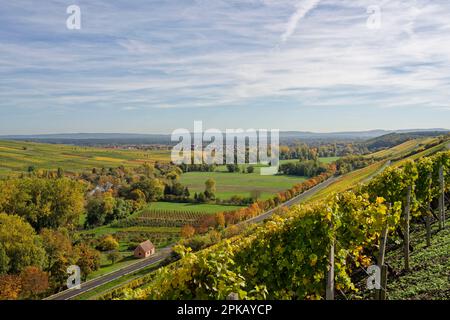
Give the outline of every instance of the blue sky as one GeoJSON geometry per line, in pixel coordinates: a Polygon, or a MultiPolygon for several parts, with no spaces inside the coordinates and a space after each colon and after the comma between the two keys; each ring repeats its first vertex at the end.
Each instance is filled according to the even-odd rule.
{"type": "Polygon", "coordinates": [[[142,0],[30,1],[17,0],[0,2],[0,134],[22,134],[76,132],[121,132],[154,133],[170,132],[179,127],[192,128],[194,120],[203,120],[205,128],[260,128],[324,132],[383,129],[450,127],[450,2],[422,0],[401,1],[365,0],[189,0],[146,1],[142,0]],[[81,8],[81,30],[66,29],[66,7],[74,4],[81,8]],[[380,28],[369,28],[367,22],[373,12],[367,8],[377,4],[380,10],[380,28]]]}

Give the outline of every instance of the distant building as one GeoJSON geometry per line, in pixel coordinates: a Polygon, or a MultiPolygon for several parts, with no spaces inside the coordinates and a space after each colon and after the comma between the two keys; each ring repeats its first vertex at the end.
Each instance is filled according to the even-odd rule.
{"type": "Polygon", "coordinates": [[[134,256],[137,258],[146,258],[155,253],[155,247],[151,241],[147,240],[139,244],[134,251],[134,256]]]}
{"type": "Polygon", "coordinates": [[[89,195],[92,196],[97,193],[103,193],[109,191],[114,185],[112,183],[108,182],[106,182],[103,186],[99,185],[97,185],[94,189],[89,192],[89,195]]]}

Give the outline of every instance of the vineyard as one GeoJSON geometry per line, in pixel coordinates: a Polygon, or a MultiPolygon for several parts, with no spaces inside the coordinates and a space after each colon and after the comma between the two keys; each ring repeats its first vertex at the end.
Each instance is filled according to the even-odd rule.
{"type": "Polygon", "coordinates": [[[450,174],[450,152],[441,152],[429,157],[420,157],[416,162],[404,161],[401,167],[389,166],[369,182],[354,189],[322,198],[320,202],[311,202],[297,207],[268,221],[262,226],[252,226],[242,233],[199,252],[192,252],[189,247],[179,246],[175,248],[181,259],[170,265],[160,269],[144,282],[115,291],[114,298],[131,299],[225,299],[233,292],[243,299],[359,299],[366,293],[356,286],[359,277],[369,278],[369,267],[377,266],[381,271],[380,279],[376,278],[375,294],[371,292],[370,297],[382,298],[386,296],[387,266],[385,262],[385,253],[396,248],[401,252],[402,273],[410,274],[414,272],[411,266],[410,253],[411,248],[410,229],[422,229],[425,242],[429,245],[446,227],[445,211],[450,185],[447,178],[450,174]]]}
{"type": "Polygon", "coordinates": [[[202,222],[204,218],[211,215],[210,213],[199,211],[188,211],[168,210],[152,209],[150,208],[145,210],[137,216],[128,219],[124,219],[112,224],[113,227],[147,226],[156,227],[181,227],[185,225],[199,226],[202,222]]]}
{"type": "Polygon", "coordinates": [[[119,150],[100,148],[73,146],[65,145],[15,141],[0,141],[0,176],[15,175],[26,171],[31,165],[37,169],[54,170],[61,168],[71,172],[78,172],[88,169],[106,167],[116,167],[123,165],[129,167],[136,167],[146,162],[169,161],[170,156],[168,151],[151,150],[147,151],[135,150],[119,150]]]}

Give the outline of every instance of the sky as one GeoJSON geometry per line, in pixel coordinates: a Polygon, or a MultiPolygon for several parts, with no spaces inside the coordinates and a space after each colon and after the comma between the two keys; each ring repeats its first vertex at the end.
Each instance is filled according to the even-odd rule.
{"type": "Polygon", "coordinates": [[[0,1],[0,134],[29,134],[85,132],[169,133],[178,128],[193,129],[193,120],[202,120],[204,128],[250,128],[324,132],[416,128],[450,128],[450,2],[446,0],[174,0],[159,1],[139,0],[61,0],[33,1],[0,1]],[[80,29],[67,29],[67,20],[72,14],[66,10],[71,4],[80,7],[80,29]]]}

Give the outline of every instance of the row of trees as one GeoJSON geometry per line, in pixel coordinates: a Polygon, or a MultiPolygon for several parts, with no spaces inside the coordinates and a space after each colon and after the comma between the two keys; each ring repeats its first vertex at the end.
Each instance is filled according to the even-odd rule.
{"type": "Polygon", "coordinates": [[[280,165],[279,170],[282,173],[288,175],[302,176],[311,177],[319,175],[327,171],[328,165],[322,164],[317,160],[305,160],[307,161],[291,162],[285,163],[280,165]]]}

